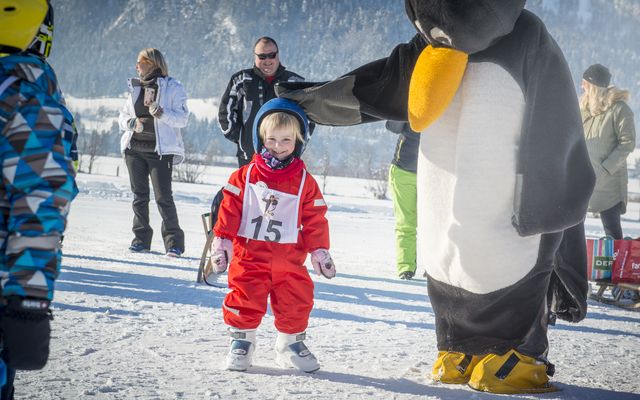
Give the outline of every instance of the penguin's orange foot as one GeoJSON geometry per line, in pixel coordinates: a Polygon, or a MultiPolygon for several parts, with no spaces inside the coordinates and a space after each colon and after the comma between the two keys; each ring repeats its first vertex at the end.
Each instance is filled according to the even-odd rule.
{"type": "Polygon", "coordinates": [[[432,369],[432,376],[433,380],[448,384],[463,384],[468,382],[475,366],[484,356],[476,356],[455,352],[446,352],[440,351],[432,369]]]}
{"type": "Polygon", "coordinates": [[[549,383],[547,372],[547,366],[542,362],[513,350],[511,350],[503,355],[490,354],[485,357],[474,367],[469,380],[468,385],[476,390],[500,394],[514,394],[541,393],[558,391],[559,389],[549,383]]]}

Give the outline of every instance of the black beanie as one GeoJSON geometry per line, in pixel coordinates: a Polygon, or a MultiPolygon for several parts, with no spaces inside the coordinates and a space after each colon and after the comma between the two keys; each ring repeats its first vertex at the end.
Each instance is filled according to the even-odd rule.
{"type": "Polygon", "coordinates": [[[594,64],[587,68],[583,75],[583,79],[598,87],[608,87],[611,79],[611,74],[608,69],[604,66],[600,64],[594,64]]]}

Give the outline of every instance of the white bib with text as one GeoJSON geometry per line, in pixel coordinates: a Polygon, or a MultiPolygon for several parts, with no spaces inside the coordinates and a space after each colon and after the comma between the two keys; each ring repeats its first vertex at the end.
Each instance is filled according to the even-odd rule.
{"type": "Polygon", "coordinates": [[[306,173],[304,169],[299,191],[297,195],[286,193],[271,189],[263,182],[250,183],[249,178],[253,164],[247,168],[246,180],[243,203],[242,217],[238,235],[249,239],[262,241],[284,243],[297,243],[299,230],[298,221],[298,216],[301,196],[305,181],[306,173]]]}

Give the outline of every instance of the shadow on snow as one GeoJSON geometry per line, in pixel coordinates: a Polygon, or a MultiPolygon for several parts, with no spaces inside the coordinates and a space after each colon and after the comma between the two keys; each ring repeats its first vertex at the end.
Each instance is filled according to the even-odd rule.
{"type": "Polygon", "coordinates": [[[373,390],[389,392],[391,398],[393,394],[423,396],[434,396],[440,399],[455,400],[466,400],[471,398],[481,400],[496,400],[508,398],[523,398],[577,400],[624,400],[639,399],[639,395],[626,392],[619,392],[603,389],[584,387],[552,381],[561,391],[543,394],[501,395],[475,391],[465,386],[458,385],[422,384],[406,378],[377,378],[354,374],[338,372],[332,372],[321,370],[312,374],[305,374],[301,372],[258,366],[254,366],[246,371],[247,374],[261,374],[275,376],[300,375],[319,380],[351,385],[359,385],[373,390]]]}
{"type": "MultiPolygon", "coordinates": [[[[69,254],[64,253],[62,258],[64,263],[66,258],[104,262],[108,263],[129,264],[139,266],[145,266],[170,269],[175,270],[190,271],[197,272],[197,269],[190,267],[185,267],[173,264],[168,264],[153,262],[153,258],[165,257],[158,253],[149,253],[132,255],[133,257],[140,258],[144,257],[150,260],[146,261],[142,261],[134,259],[123,259],[95,256],[88,256],[69,254]]],[[[199,261],[200,260],[192,257],[182,257],[175,260],[195,260],[199,261]]]]}
{"type": "MultiPolygon", "coordinates": [[[[204,286],[197,285],[193,282],[165,277],[157,277],[150,274],[127,273],[64,265],[56,284],[56,291],[79,292],[102,296],[118,297],[160,303],[172,303],[210,307],[219,306],[225,293],[221,290],[210,289],[204,286]]],[[[67,308],[72,309],[77,306],[59,304],[61,308],[67,308]]]]}
{"type": "MultiPolygon", "coordinates": [[[[211,307],[220,307],[225,293],[225,289],[215,289],[189,281],[165,277],[157,277],[152,274],[121,272],[89,268],[67,264],[63,266],[60,276],[56,284],[57,291],[83,292],[103,296],[114,296],[161,303],[172,303],[211,307]]],[[[323,282],[316,282],[316,300],[320,300],[374,307],[380,309],[433,313],[426,295],[362,287],[335,285],[323,282]],[[412,301],[420,304],[403,304],[402,301],[412,301]]],[[[403,324],[412,328],[434,330],[434,325],[430,323],[397,321],[392,321],[345,313],[316,307],[312,312],[312,317],[368,323],[381,322],[392,324],[403,324]]],[[[186,270],[195,272],[195,268],[181,267],[169,264],[159,264],[146,261],[130,260],[119,260],[114,258],[72,255],[66,254],[65,258],[73,260],[86,260],[144,266],[186,270]]],[[[620,336],[626,335],[640,338],[639,334],[618,330],[595,328],[578,324],[574,325],[561,323],[550,329],[620,336]]],[[[86,311],[104,312],[104,308],[96,309],[81,306],[56,303],[58,309],[71,309],[86,311]]],[[[593,313],[588,316],[597,319],[618,319],[627,317],[616,317],[593,313]]],[[[357,275],[347,275],[354,279],[363,279],[357,275]]],[[[126,309],[115,312],[127,313],[126,309]]]]}
{"type": "MultiPolygon", "coordinates": [[[[110,270],[86,267],[84,261],[93,261],[120,264],[129,264],[142,267],[155,267],[193,271],[195,276],[195,268],[181,267],[169,264],[159,264],[146,261],[66,254],[66,262],[56,283],[56,290],[60,291],[89,293],[93,295],[119,297],[161,303],[171,303],[212,307],[220,307],[227,290],[212,288],[189,281],[167,277],[158,277],[143,270],[139,273],[125,272],[118,272],[110,270]]],[[[411,293],[368,288],[337,285],[316,281],[315,299],[327,301],[361,305],[390,310],[397,310],[409,312],[432,313],[426,294],[420,295],[411,293]],[[402,304],[408,301],[419,302],[419,304],[402,304]]],[[[403,324],[409,327],[423,329],[434,329],[432,324],[415,322],[391,321],[319,308],[315,308],[312,313],[313,317],[369,323],[380,322],[391,324],[403,324]]],[[[94,308],[60,303],[56,303],[56,308],[83,311],[105,312],[108,308],[94,308]]],[[[126,309],[114,312],[126,314],[126,309]]]]}

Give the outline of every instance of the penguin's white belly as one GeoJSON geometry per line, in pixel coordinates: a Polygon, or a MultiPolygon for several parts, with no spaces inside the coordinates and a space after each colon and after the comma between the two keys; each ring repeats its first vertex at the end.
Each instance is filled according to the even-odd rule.
{"type": "Polygon", "coordinates": [[[419,250],[430,276],[442,282],[479,294],[487,293],[509,286],[524,277],[534,266],[537,258],[540,236],[520,237],[511,223],[514,207],[517,156],[525,103],[521,88],[505,69],[494,63],[470,63],[452,103],[439,119],[422,133],[418,169],[418,210],[419,250]]]}

